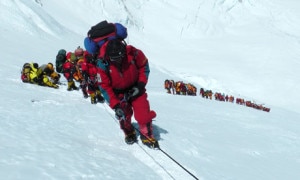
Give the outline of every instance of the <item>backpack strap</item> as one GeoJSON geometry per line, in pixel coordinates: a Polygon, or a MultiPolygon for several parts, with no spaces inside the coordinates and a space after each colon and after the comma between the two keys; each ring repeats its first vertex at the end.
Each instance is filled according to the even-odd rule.
{"type": "Polygon", "coordinates": [[[97,63],[97,67],[103,70],[107,73],[109,72],[109,62],[106,60],[102,59],[98,59],[96,65],[97,63]]]}
{"type": "Polygon", "coordinates": [[[138,54],[138,50],[136,49],[133,55],[133,59],[132,62],[133,60],[135,65],[136,58],[138,54]]]}

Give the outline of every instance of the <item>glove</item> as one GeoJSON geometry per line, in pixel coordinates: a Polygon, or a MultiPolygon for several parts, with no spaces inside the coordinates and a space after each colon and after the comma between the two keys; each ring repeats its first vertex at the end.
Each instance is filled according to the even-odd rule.
{"type": "Polygon", "coordinates": [[[141,82],[138,82],[136,86],[134,86],[130,91],[129,89],[127,100],[131,99],[132,100],[142,95],[145,91],[145,83],[141,82]]]}
{"type": "Polygon", "coordinates": [[[121,119],[125,117],[125,114],[123,110],[120,105],[121,104],[117,104],[114,109],[115,113],[115,117],[119,120],[123,120],[121,119]]]}

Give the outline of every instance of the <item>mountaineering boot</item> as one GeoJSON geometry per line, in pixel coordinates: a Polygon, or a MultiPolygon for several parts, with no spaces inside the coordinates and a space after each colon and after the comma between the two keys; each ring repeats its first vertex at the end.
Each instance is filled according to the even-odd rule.
{"type": "Polygon", "coordinates": [[[97,97],[97,102],[104,103],[105,102],[104,98],[100,95],[98,96],[97,97]]]}
{"type": "Polygon", "coordinates": [[[90,94],[91,102],[91,104],[96,104],[97,103],[96,98],[96,97],[95,93],[91,93],[93,94],[90,94]]]}
{"type": "Polygon", "coordinates": [[[153,131],[152,122],[150,122],[146,124],[141,124],[139,125],[140,129],[140,138],[143,144],[150,148],[156,149],[154,148],[159,148],[159,146],[158,141],[154,138],[153,131]]]}
{"type": "Polygon", "coordinates": [[[74,81],[69,81],[68,84],[68,88],[67,89],[68,91],[75,90],[79,90],[77,86],[76,88],[74,81]]]}
{"type": "Polygon", "coordinates": [[[150,148],[155,149],[159,148],[159,144],[157,140],[153,137],[154,138],[148,138],[145,136],[141,135],[141,137],[140,137],[143,144],[150,148]]]}
{"type": "Polygon", "coordinates": [[[136,141],[137,143],[137,138],[135,130],[133,126],[132,125],[130,120],[125,118],[125,120],[119,121],[121,129],[122,129],[125,135],[125,142],[130,145],[131,144],[135,143],[136,141]]]}
{"type": "Polygon", "coordinates": [[[105,101],[101,94],[100,90],[97,90],[96,93],[97,102],[104,103],[105,101]]]}
{"type": "Polygon", "coordinates": [[[56,89],[60,88],[59,87],[58,85],[54,84],[51,86],[56,89]]]}
{"type": "Polygon", "coordinates": [[[88,98],[88,93],[87,92],[83,92],[83,96],[85,99],[88,98]]]}
{"type": "Polygon", "coordinates": [[[80,87],[82,91],[83,95],[83,96],[85,99],[88,98],[88,94],[86,88],[86,86],[81,84],[80,83],[80,87]]]}
{"type": "Polygon", "coordinates": [[[136,132],[133,130],[132,132],[125,135],[125,142],[130,145],[131,144],[135,143],[136,141],[137,143],[137,139],[136,132]]]}
{"type": "Polygon", "coordinates": [[[75,86],[75,83],[73,81],[72,89],[75,90],[79,90],[79,88],[75,86]]]}
{"type": "Polygon", "coordinates": [[[68,83],[68,87],[67,90],[70,91],[72,90],[72,87],[71,87],[74,82],[73,81],[69,81],[68,83]]]}

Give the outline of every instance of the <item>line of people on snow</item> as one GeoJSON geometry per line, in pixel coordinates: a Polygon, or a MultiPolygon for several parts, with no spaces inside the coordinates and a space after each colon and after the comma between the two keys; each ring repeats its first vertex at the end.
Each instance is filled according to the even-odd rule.
{"type": "Polygon", "coordinates": [[[59,50],[56,59],[55,63],[57,71],[63,74],[67,81],[67,91],[77,90],[81,89],[83,94],[84,99],[90,96],[91,104],[96,104],[97,102],[104,103],[104,99],[99,88],[97,84],[97,75],[96,58],[92,55],[79,46],[72,52],[67,52],[63,49],[59,50]],[[75,82],[79,83],[79,87],[77,87],[75,82]]]}
{"type": "Polygon", "coordinates": [[[98,102],[103,103],[104,99],[102,95],[96,82],[96,77],[97,73],[96,62],[94,58],[80,47],[79,47],[73,52],[68,52],[64,49],[60,49],[57,54],[55,62],[56,72],[52,63],[50,61],[48,64],[39,66],[37,62],[25,63],[22,69],[21,78],[23,82],[28,83],[36,84],[42,86],[46,86],[55,88],[59,88],[60,80],[60,74],[61,72],[67,81],[67,90],[69,91],[82,89],[83,97],[86,98],[90,97],[91,101],[91,104],[95,104],[98,102]],[[77,87],[75,82],[79,83],[79,87],[77,87]]]}
{"type": "Polygon", "coordinates": [[[67,81],[67,90],[69,91],[81,89],[84,97],[90,96],[92,104],[105,101],[115,112],[115,116],[119,121],[120,127],[123,131],[125,135],[125,143],[130,144],[137,142],[137,136],[136,129],[131,123],[133,115],[139,126],[139,130],[140,138],[143,144],[151,148],[159,148],[158,142],[154,136],[152,121],[156,116],[156,112],[150,109],[150,104],[147,98],[146,87],[150,71],[148,60],[142,51],[131,45],[127,45],[124,39],[127,37],[127,30],[122,24],[116,23],[110,23],[103,21],[94,26],[88,31],[87,36],[84,40],[85,50],[79,46],[74,52],[68,52],[62,49],[57,52],[55,63],[56,73],[52,63],[47,64],[52,67],[50,75],[43,68],[41,73],[35,75],[37,78],[30,74],[37,72],[40,67],[35,63],[29,63],[28,69],[23,68],[21,75],[21,81],[50,87],[59,88],[58,86],[60,77],[58,73],[63,74],[67,81]],[[51,73],[55,73],[59,76],[53,79],[57,81],[52,80],[51,73]],[[50,77],[51,81],[47,81],[46,78],[50,77]],[[79,83],[79,87],[75,86],[79,83]]]}
{"type": "Polygon", "coordinates": [[[197,90],[197,89],[193,84],[189,83],[185,83],[182,81],[178,81],[174,82],[174,80],[172,80],[166,79],[164,83],[164,88],[168,91],[166,92],[170,94],[185,95],[196,96],[197,90]]]}
{"type": "MultiPolygon", "coordinates": [[[[270,112],[270,108],[265,107],[261,104],[257,104],[253,102],[252,102],[249,100],[246,101],[242,98],[236,98],[236,99],[235,103],[239,105],[244,105],[248,107],[251,107],[256,109],[261,110],[268,112],[270,112]]],[[[217,92],[214,94],[215,100],[229,102],[234,103],[234,99],[235,100],[234,96],[225,94],[223,93],[217,92]]],[[[201,89],[203,89],[202,87],[201,89]]],[[[211,91],[210,89],[209,91],[211,91]]],[[[201,92],[200,93],[201,95],[201,92]]]]}
{"type": "MultiPolygon", "coordinates": [[[[175,84],[174,80],[170,80],[166,79],[164,82],[164,87],[167,91],[168,94],[185,95],[192,95],[196,96],[197,92],[197,88],[195,87],[190,83],[185,83],[182,81],[177,81],[175,84]]],[[[218,101],[221,101],[234,103],[235,98],[231,95],[226,95],[223,93],[218,92],[214,93],[210,90],[204,90],[204,88],[200,88],[199,95],[204,98],[212,100],[213,98],[218,101]]],[[[270,108],[266,107],[265,107],[261,104],[257,104],[248,100],[246,102],[244,99],[240,98],[236,98],[236,104],[243,105],[268,112],[270,112],[270,108]]]]}

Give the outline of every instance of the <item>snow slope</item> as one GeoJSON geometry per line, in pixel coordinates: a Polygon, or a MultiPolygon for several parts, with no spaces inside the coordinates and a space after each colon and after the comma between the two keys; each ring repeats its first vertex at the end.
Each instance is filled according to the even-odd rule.
{"type": "Polygon", "coordinates": [[[0,179],[195,179],[160,151],[145,148],[141,143],[129,146],[124,143],[122,133],[112,111],[104,104],[93,105],[77,91],[68,92],[63,84],[59,89],[54,89],[21,83],[20,70],[24,62],[35,61],[40,64],[53,62],[57,51],[62,48],[72,51],[79,45],[83,46],[82,42],[90,26],[104,19],[125,24],[129,32],[128,43],[142,49],[150,60],[151,70],[147,91],[151,105],[158,115],[154,122],[155,133],[163,150],[199,179],[218,180],[222,179],[295,180],[300,176],[300,167],[299,96],[299,23],[299,2],[291,0],[282,1],[232,0],[197,1],[193,0],[168,2],[155,0],[117,1],[75,0],[57,1],[27,0],[2,0],[0,4],[0,38],[2,58],[0,71],[1,75],[0,130],[0,179]],[[205,99],[198,97],[168,95],[163,88],[163,82],[166,78],[194,83],[198,88],[202,87],[262,103],[271,108],[269,113],[234,104],[205,99]]]}

